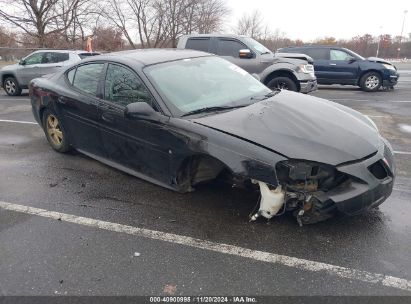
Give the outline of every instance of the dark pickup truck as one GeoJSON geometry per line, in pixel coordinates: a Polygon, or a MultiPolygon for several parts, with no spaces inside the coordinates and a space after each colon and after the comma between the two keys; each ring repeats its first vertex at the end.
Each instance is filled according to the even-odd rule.
{"type": "Polygon", "coordinates": [[[309,45],[309,46],[292,47],[282,48],[277,51],[283,54],[286,53],[303,53],[313,58],[316,78],[319,84],[332,84],[353,85],[361,87],[362,90],[370,92],[377,91],[381,86],[387,88],[393,88],[397,83],[399,76],[396,67],[389,62],[379,58],[374,57],[370,57],[366,59],[352,51],[345,48],[334,46],[309,45]]]}
{"type": "Polygon", "coordinates": [[[177,48],[184,49],[192,49],[215,54],[235,64],[250,73],[258,75],[261,82],[271,89],[279,88],[304,93],[308,93],[317,89],[317,83],[311,58],[303,54],[280,54],[276,56],[262,44],[249,37],[238,35],[208,34],[193,34],[182,36],[179,40],[177,48]]]}

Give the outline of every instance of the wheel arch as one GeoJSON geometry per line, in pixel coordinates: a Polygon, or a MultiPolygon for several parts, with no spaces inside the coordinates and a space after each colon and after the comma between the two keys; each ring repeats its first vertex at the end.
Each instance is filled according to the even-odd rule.
{"type": "Polygon", "coordinates": [[[7,72],[1,75],[1,79],[0,79],[2,87],[4,85],[4,81],[7,79],[5,78],[12,77],[18,82],[18,80],[15,74],[11,72],[7,72]]]}
{"type": "Polygon", "coordinates": [[[231,175],[234,175],[233,171],[231,170],[229,166],[222,161],[215,157],[207,154],[198,153],[187,156],[180,161],[175,172],[175,176],[174,181],[180,192],[189,192],[193,190],[192,186],[205,182],[208,182],[214,180],[224,172],[226,172],[231,175]]]}
{"type": "Polygon", "coordinates": [[[383,76],[382,72],[376,69],[371,69],[363,71],[362,71],[357,80],[357,85],[360,86],[361,84],[361,80],[364,75],[371,72],[376,72],[381,77],[381,81],[383,81],[383,76]]]}
{"type": "Polygon", "coordinates": [[[266,86],[270,81],[276,77],[287,77],[293,80],[297,87],[297,90],[300,91],[301,87],[300,88],[300,84],[297,78],[292,71],[285,69],[279,69],[281,70],[276,70],[267,75],[263,81],[263,82],[266,86]]]}

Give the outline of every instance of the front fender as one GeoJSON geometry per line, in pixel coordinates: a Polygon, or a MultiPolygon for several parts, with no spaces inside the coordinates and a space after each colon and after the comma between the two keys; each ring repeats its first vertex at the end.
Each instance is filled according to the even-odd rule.
{"type": "Polygon", "coordinates": [[[295,65],[285,62],[279,62],[281,63],[276,63],[268,67],[262,72],[259,75],[260,78],[262,83],[266,82],[268,76],[275,72],[279,72],[282,71],[287,72],[293,74],[298,80],[298,76],[296,70],[297,67],[295,65]]]}
{"type": "Polygon", "coordinates": [[[202,157],[206,156],[219,161],[235,176],[247,179],[255,179],[274,186],[278,186],[278,182],[275,169],[277,162],[287,159],[286,157],[259,145],[255,144],[248,140],[239,138],[212,128],[188,121],[182,122],[180,121],[174,129],[176,133],[174,135],[176,142],[175,148],[172,152],[171,171],[176,178],[182,166],[187,159],[200,156],[202,157]],[[186,148],[181,149],[182,145],[186,148]]]}

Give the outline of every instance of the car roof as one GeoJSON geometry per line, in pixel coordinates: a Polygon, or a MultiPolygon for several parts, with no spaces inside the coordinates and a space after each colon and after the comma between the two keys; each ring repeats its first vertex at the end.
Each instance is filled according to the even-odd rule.
{"type": "Polygon", "coordinates": [[[317,45],[313,44],[312,45],[308,45],[294,46],[290,46],[282,48],[285,49],[302,48],[330,48],[341,49],[345,48],[340,46],[334,45],[317,45]]]}
{"type": "Polygon", "coordinates": [[[204,37],[212,37],[229,38],[249,38],[249,37],[244,35],[230,34],[210,33],[212,34],[189,34],[182,36],[185,37],[189,38],[204,37]]]}
{"type": "MultiPolygon", "coordinates": [[[[39,49],[35,51],[32,53],[43,52],[49,52],[66,53],[68,52],[78,54],[86,53],[90,53],[90,52],[83,50],[73,50],[55,49],[39,49]]],[[[93,54],[97,54],[99,52],[92,52],[93,54]]]]}
{"type": "MultiPolygon", "coordinates": [[[[98,60],[113,60],[113,57],[119,57],[115,59],[120,59],[125,60],[130,62],[139,63],[144,66],[160,63],[179,60],[183,59],[200,57],[209,56],[214,56],[211,54],[199,51],[184,49],[136,49],[134,50],[122,51],[105,54],[98,56],[98,60]]],[[[93,60],[92,56],[90,59],[85,60],[89,61],[93,60]]]]}

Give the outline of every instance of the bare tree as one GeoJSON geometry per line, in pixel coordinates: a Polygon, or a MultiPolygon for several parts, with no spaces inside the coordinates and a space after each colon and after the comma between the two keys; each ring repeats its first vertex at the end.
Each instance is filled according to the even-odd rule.
{"type": "Polygon", "coordinates": [[[181,35],[196,32],[203,33],[215,31],[221,28],[224,18],[229,12],[223,0],[106,0],[108,3],[104,12],[105,17],[111,21],[117,28],[121,30],[131,46],[135,48],[139,46],[143,48],[172,46],[175,47],[178,39],[181,35]],[[137,32],[137,36],[133,37],[133,32],[137,32]],[[132,38],[137,38],[138,42],[132,38]]]}
{"type": "Polygon", "coordinates": [[[47,36],[62,32],[63,31],[70,27],[75,17],[76,8],[82,0],[64,0],[64,10],[62,10],[61,1],[63,0],[15,0],[10,6],[10,1],[0,0],[0,18],[23,31],[28,36],[36,38],[40,47],[45,47],[47,36]],[[13,13],[5,8],[12,8],[13,13]],[[63,18],[67,22],[62,22],[63,18]]]}
{"type": "Polygon", "coordinates": [[[237,26],[235,30],[237,34],[249,36],[256,39],[262,38],[261,37],[268,28],[263,26],[263,18],[261,15],[260,11],[256,10],[255,10],[249,14],[246,13],[242,15],[242,16],[238,21],[237,26]]]}
{"type": "Polygon", "coordinates": [[[201,34],[216,32],[220,30],[223,26],[224,20],[230,13],[230,11],[223,0],[202,0],[197,2],[196,9],[197,12],[196,19],[194,20],[196,27],[189,32],[195,31],[201,34]]]}

